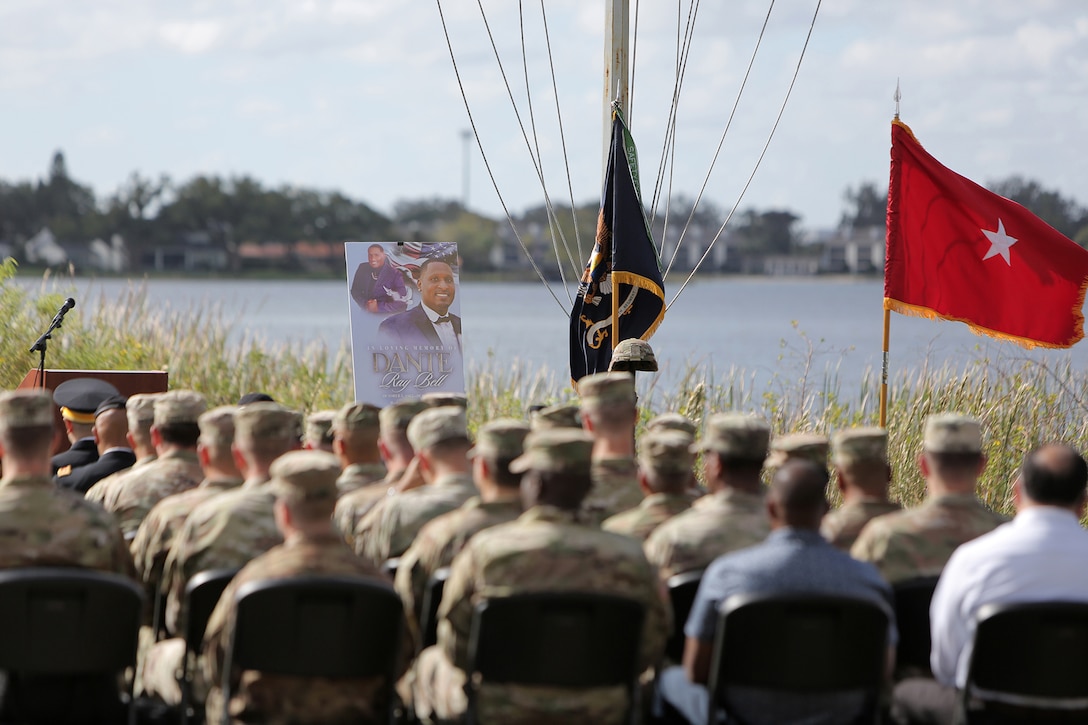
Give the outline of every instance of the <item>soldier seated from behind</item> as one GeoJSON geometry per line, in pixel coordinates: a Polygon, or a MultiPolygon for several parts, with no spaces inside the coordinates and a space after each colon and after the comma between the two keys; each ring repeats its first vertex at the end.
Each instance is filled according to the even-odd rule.
{"type": "Polygon", "coordinates": [[[887,496],[891,475],[891,468],[887,460],[887,432],[884,428],[869,427],[840,430],[832,436],[832,463],[837,474],[837,484],[843,500],[842,506],[826,515],[821,524],[821,533],[833,545],[842,550],[849,551],[862,529],[872,518],[901,509],[899,504],[889,501],[887,496]]]}
{"type": "MultiPolygon", "coordinates": [[[[276,525],[283,537],[283,543],[254,559],[233,577],[208,621],[203,644],[205,679],[211,685],[206,706],[207,723],[226,725],[222,719],[224,693],[220,687],[225,655],[233,634],[235,597],[240,588],[249,582],[290,578],[302,575],[342,575],[358,577],[392,586],[379,570],[354,555],[334,529],[331,518],[337,495],[336,482],[341,470],[335,457],[322,451],[299,451],[285,454],[271,465],[271,488],[275,496],[274,512],[276,525]]],[[[274,675],[251,671],[230,673],[233,694],[229,707],[232,723],[250,722],[296,724],[377,723],[389,721],[383,711],[391,704],[382,701],[384,678],[328,678],[274,675]]],[[[406,669],[411,645],[407,641],[396,675],[406,669]]]]}
{"type": "MultiPolygon", "coordinates": [[[[492,527],[475,535],[452,563],[439,611],[438,644],[423,650],[416,662],[412,692],[416,714],[425,721],[445,721],[463,718],[467,707],[465,688],[470,629],[474,609],[481,600],[528,592],[599,592],[631,598],[646,607],[638,663],[640,671],[655,665],[662,655],[667,631],[667,610],[656,574],[643,555],[637,541],[581,523],[577,514],[591,485],[591,439],[582,431],[564,429],[535,432],[525,440],[525,453],[510,464],[511,472],[523,472],[522,493],[526,511],[516,521],[492,527]]],[[[522,723],[576,725],[607,725],[620,722],[628,706],[625,688],[559,688],[483,682],[477,703],[480,723],[522,723]]],[[[402,680],[402,693],[411,684],[402,680]]]]}
{"type": "Polygon", "coordinates": [[[645,497],[639,506],[606,519],[602,525],[603,529],[645,541],[657,527],[672,517],[690,508],[693,499],[689,492],[694,487],[695,479],[693,470],[694,455],[690,450],[693,440],[690,435],[676,430],[659,430],[646,433],[640,442],[640,448],[638,480],[645,497]]]}

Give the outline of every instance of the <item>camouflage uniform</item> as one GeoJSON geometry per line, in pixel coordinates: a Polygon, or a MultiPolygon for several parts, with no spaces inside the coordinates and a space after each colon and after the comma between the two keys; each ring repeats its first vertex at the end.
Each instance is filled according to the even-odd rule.
{"type": "Polygon", "coordinates": [[[44,566],[81,567],[117,573],[135,577],[132,559],[114,517],[95,503],[88,502],[77,493],[58,489],[49,475],[0,479],[0,568],[44,566]]]}
{"type": "MultiPolygon", "coordinates": [[[[106,508],[117,515],[123,533],[129,538],[134,537],[141,522],[155,504],[165,497],[195,487],[203,478],[203,473],[194,450],[175,449],[159,457],[157,461],[132,472],[117,489],[116,497],[111,495],[104,503],[106,508]]],[[[203,397],[193,391],[172,391],[157,397],[154,406],[154,426],[165,426],[173,424],[195,424],[206,408],[203,397]]]]}
{"type": "Polygon", "coordinates": [[[791,433],[774,439],[770,445],[770,454],[765,462],[765,468],[772,470],[779,468],[787,461],[793,459],[809,460],[826,469],[828,464],[829,440],[826,436],[808,433],[791,433]]]}
{"type": "MultiPolygon", "coordinates": [[[[342,497],[338,499],[333,518],[336,526],[350,546],[355,547],[354,533],[359,523],[370,510],[389,493],[399,480],[404,471],[386,471],[369,484],[344,493],[343,489],[352,484],[345,481],[343,488],[338,480],[338,487],[342,487],[342,497]]],[[[423,401],[415,399],[404,399],[379,410],[377,416],[380,436],[402,436],[414,416],[429,407],[423,401]]],[[[357,425],[356,421],[373,407],[365,404],[358,404],[346,407],[341,410],[344,425],[357,425]]],[[[348,477],[349,466],[344,471],[342,478],[348,477]]]]}
{"type": "MultiPolygon", "coordinates": [[[[634,540],[579,524],[572,513],[548,506],[535,506],[513,522],[494,527],[476,535],[454,561],[441,604],[437,646],[427,648],[418,658],[414,699],[417,714],[445,719],[459,717],[466,705],[464,689],[470,626],[475,606],[481,600],[532,591],[575,591],[598,592],[630,597],[646,607],[639,661],[640,670],[654,666],[663,652],[669,614],[658,587],[656,576],[634,540]]],[[[628,703],[623,687],[576,689],[484,683],[480,687],[479,702],[480,722],[587,723],[619,723],[628,703]]]]}
{"type": "Polygon", "coordinates": [[[849,552],[861,531],[869,521],[879,516],[901,510],[901,506],[897,503],[885,500],[874,499],[848,503],[826,514],[821,523],[820,532],[827,541],[841,550],[849,552]]]}
{"type": "MultiPolygon", "coordinates": [[[[685,430],[659,428],[646,433],[640,444],[640,464],[647,477],[647,485],[653,487],[658,476],[664,476],[685,488],[693,478],[694,455],[690,449],[694,439],[685,430]]],[[[648,494],[638,507],[610,517],[602,525],[602,529],[636,538],[643,541],[661,524],[673,516],[689,508],[693,499],[689,494],[658,490],[648,494]]]]}
{"type": "Polygon", "coordinates": [[[331,450],[332,440],[332,428],[334,419],[338,411],[332,410],[318,410],[306,416],[303,438],[304,446],[311,449],[322,450],[331,450]]]}
{"type": "Polygon", "coordinates": [[[392,493],[403,471],[387,472],[384,478],[372,484],[361,487],[344,494],[338,499],[333,516],[335,527],[344,537],[346,542],[353,548],[355,544],[355,532],[359,524],[374,507],[392,493]]]}
{"type": "MultiPolygon", "coordinates": [[[[929,497],[918,507],[874,518],[862,530],[850,551],[854,558],[873,563],[890,584],[915,577],[938,576],[955,549],[960,545],[990,531],[1009,519],[990,510],[971,493],[948,493],[929,497]]],[[[927,416],[923,437],[923,449],[928,453],[982,453],[981,427],[976,420],[954,413],[941,413],[927,416]]]]}
{"type": "Polygon", "coordinates": [[[579,405],[567,403],[549,406],[532,413],[530,425],[533,431],[557,428],[582,428],[581,411],[579,405]]]}
{"type": "Polygon", "coordinates": [[[442,514],[456,509],[478,493],[470,474],[452,474],[437,479],[431,484],[399,493],[382,500],[360,521],[354,533],[355,553],[378,565],[388,559],[399,556],[407,550],[424,524],[442,514]]]}
{"type": "MultiPolygon", "coordinates": [[[[456,509],[477,493],[471,475],[467,473],[448,473],[438,477],[427,485],[401,492],[385,499],[374,507],[359,523],[355,529],[354,548],[356,553],[378,566],[387,559],[399,556],[406,551],[424,524],[442,514],[456,509]]],[[[468,441],[467,423],[464,409],[458,406],[442,406],[422,411],[410,421],[407,431],[408,438],[418,455],[448,441],[468,441]]]]}
{"type": "MultiPolygon", "coordinates": [[[[230,704],[232,722],[290,723],[309,722],[336,723],[366,723],[383,721],[378,715],[385,703],[379,701],[384,678],[333,679],[263,674],[255,671],[232,673],[234,696],[230,704]]],[[[346,575],[385,580],[378,570],[354,556],[348,547],[331,532],[323,536],[307,536],[300,531],[282,544],[253,559],[232,580],[209,619],[205,634],[203,654],[205,681],[213,684],[207,699],[207,722],[222,723],[223,695],[220,686],[225,653],[232,635],[235,597],[239,589],[248,582],[290,578],[304,574],[346,575]]],[[[313,452],[296,452],[283,455],[272,467],[273,481],[270,487],[279,496],[294,496],[297,501],[316,502],[327,499],[330,508],[336,495],[335,480],[340,470],[334,457],[313,452]]],[[[406,668],[410,641],[396,675],[406,668]]]]}
{"type": "MultiPolygon", "coordinates": [[[[154,402],[162,394],[155,393],[151,394],[136,394],[128,397],[126,404],[126,414],[128,421],[130,434],[141,430],[146,435],[153,421],[154,402]]],[[[104,503],[112,490],[114,497],[122,484],[118,482],[130,473],[155,460],[157,456],[153,454],[139,459],[130,468],[119,471],[103,478],[88,490],[85,495],[88,500],[104,503]]]]}
{"type": "Polygon", "coordinates": [[[948,494],[928,499],[918,507],[874,518],[862,530],[849,552],[853,558],[873,563],[890,584],[912,578],[939,575],[953,552],[960,545],[990,531],[1009,519],[990,510],[972,494],[948,494]]]}
{"type": "MultiPolygon", "coordinates": [[[[679,573],[704,568],[720,555],[758,543],[768,535],[770,526],[763,493],[743,491],[732,487],[726,487],[699,499],[689,511],[678,514],[658,527],[645,542],[644,549],[648,560],[658,568],[663,579],[679,573]]],[[[693,451],[709,451],[724,456],[761,463],[766,457],[770,432],[765,422],[753,416],[733,413],[710,416],[705,437],[693,446],[693,451]]]]}
{"type": "Polygon", "coordinates": [[[632,537],[644,541],[662,524],[676,515],[689,509],[692,503],[692,497],[686,494],[653,493],[648,496],[635,508],[610,517],[603,522],[601,528],[607,531],[632,537]]]}
{"type": "Polygon", "coordinates": [[[646,540],[644,548],[648,560],[659,569],[663,578],[680,573],[704,568],[720,555],[764,541],[770,529],[763,493],[750,493],[728,488],[702,498],[698,505],[673,517],[659,526],[646,540]]]}
{"type": "Polygon", "coordinates": [[[203,479],[203,473],[195,452],[188,450],[175,450],[161,456],[154,462],[133,471],[117,488],[117,495],[104,503],[118,517],[123,533],[130,538],[136,535],[138,528],[153,506],[164,498],[193,488],[203,479]]]}
{"type": "Polygon", "coordinates": [[[515,520],[522,512],[521,500],[516,497],[484,502],[478,497],[473,497],[459,508],[444,514],[430,521],[421,528],[413,543],[401,557],[395,581],[396,588],[409,612],[420,613],[426,588],[431,578],[439,569],[449,566],[456,555],[476,533],[493,526],[515,520]]]}
{"type": "MultiPolygon", "coordinates": [[[[439,611],[438,644],[423,651],[416,662],[412,691],[416,713],[424,719],[452,720],[463,715],[466,705],[465,685],[470,629],[475,607],[480,601],[518,593],[560,591],[599,592],[628,597],[646,607],[638,664],[640,671],[653,666],[662,655],[670,615],[655,574],[634,540],[579,523],[576,512],[536,504],[515,521],[479,532],[454,560],[439,611]]],[[[581,688],[543,687],[483,682],[478,691],[479,722],[618,723],[628,704],[625,688],[581,688]]],[[[535,433],[525,441],[526,452],[510,464],[510,471],[545,470],[560,474],[568,470],[586,476],[592,447],[591,437],[578,431],[560,430],[535,433]]]]}
{"type": "Polygon", "coordinates": [[[164,498],[155,505],[141,524],[131,546],[131,550],[139,577],[143,581],[149,602],[153,602],[161,588],[165,563],[172,545],[190,513],[206,501],[223,492],[235,489],[242,485],[242,478],[219,478],[204,480],[195,488],[164,498]]]}
{"type": "MultiPolygon", "coordinates": [[[[638,506],[643,496],[638,484],[638,465],[634,456],[607,457],[594,454],[591,471],[593,480],[593,487],[582,505],[582,514],[587,522],[598,525],[608,517],[638,506]]],[[[584,413],[590,417],[600,410],[631,410],[633,427],[636,400],[633,374],[627,372],[606,372],[586,376],[577,383],[584,413]]],[[[632,426],[631,435],[633,440],[634,431],[632,426]]]]}
{"type": "Polygon", "coordinates": [[[337,481],[337,489],[342,497],[356,490],[377,485],[383,482],[387,474],[385,464],[380,462],[373,463],[357,463],[346,465],[337,481]]]}
{"type": "Polygon", "coordinates": [[[697,434],[697,426],[692,420],[679,413],[663,413],[649,420],[646,425],[646,433],[659,430],[674,430],[686,433],[694,439],[697,434]]]}

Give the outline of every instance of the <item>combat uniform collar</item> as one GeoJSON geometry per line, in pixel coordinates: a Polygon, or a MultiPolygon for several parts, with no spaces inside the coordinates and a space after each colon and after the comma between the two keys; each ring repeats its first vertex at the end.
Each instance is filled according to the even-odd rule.
{"type": "Polygon", "coordinates": [[[936,506],[960,508],[986,508],[974,493],[966,494],[947,493],[927,498],[923,505],[926,506],[936,506]]]}
{"type": "Polygon", "coordinates": [[[206,479],[199,484],[199,488],[203,488],[217,490],[228,490],[242,486],[243,480],[239,477],[222,477],[213,479],[206,479]]]}
{"type": "Polygon", "coordinates": [[[36,476],[28,476],[6,477],[0,480],[0,487],[39,488],[43,488],[48,487],[52,489],[57,488],[51,477],[42,475],[36,476]]]}
{"type": "Polygon", "coordinates": [[[344,467],[341,474],[341,478],[350,478],[362,476],[371,476],[379,473],[384,477],[386,473],[386,469],[384,464],[380,462],[372,463],[354,463],[344,467]]]}
{"type": "Polygon", "coordinates": [[[676,503],[691,504],[691,498],[685,494],[678,494],[660,492],[647,495],[640,504],[640,509],[648,509],[660,506],[666,506],[672,503],[676,503]]]}
{"type": "Polygon", "coordinates": [[[765,505],[765,497],[763,492],[753,493],[731,487],[727,487],[703,498],[707,504],[733,508],[760,509],[765,505]]]}
{"type": "Polygon", "coordinates": [[[272,478],[267,474],[263,474],[265,475],[252,478],[248,478],[243,482],[242,487],[244,489],[253,490],[257,490],[265,488],[272,478]]]}
{"type": "Polygon", "coordinates": [[[554,506],[538,504],[531,507],[522,514],[517,521],[528,522],[534,522],[538,521],[543,522],[577,524],[577,519],[578,511],[566,510],[554,506]]]}
{"type": "Polygon", "coordinates": [[[179,449],[181,448],[169,451],[161,456],[158,456],[159,460],[168,460],[179,459],[188,462],[199,464],[199,460],[195,449],[179,449]]]}
{"type": "Polygon", "coordinates": [[[471,474],[465,473],[454,473],[441,476],[435,479],[429,486],[437,487],[449,487],[470,488],[475,490],[475,486],[471,474]]]}
{"type": "Polygon", "coordinates": [[[512,508],[521,508],[521,501],[519,496],[507,497],[488,502],[484,502],[479,496],[473,496],[462,505],[462,508],[468,510],[476,509],[496,511],[506,510],[512,508]]]}
{"type": "Polygon", "coordinates": [[[344,543],[343,538],[334,531],[322,532],[315,535],[307,535],[300,531],[296,531],[293,535],[285,539],[282,545],[287,548],[295,548],[308,545],[331,546],[343,547],[344,543]]]}

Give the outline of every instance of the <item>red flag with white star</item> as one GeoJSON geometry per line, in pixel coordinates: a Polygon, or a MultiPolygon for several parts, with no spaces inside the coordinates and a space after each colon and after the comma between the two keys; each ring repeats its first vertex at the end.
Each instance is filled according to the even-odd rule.
{"type": "Polygon", "coordinates": [[[884,307],[900,313],[965,322],[976,333],[1007,339],[1027,347],[1068,348],[1084,337],[1082,307],[1088,285],[1088,252],[1018,204],[987,190],[943,166],[924,150],[904,123],[892,122],[891,170],[887,214],[884,307]]]}

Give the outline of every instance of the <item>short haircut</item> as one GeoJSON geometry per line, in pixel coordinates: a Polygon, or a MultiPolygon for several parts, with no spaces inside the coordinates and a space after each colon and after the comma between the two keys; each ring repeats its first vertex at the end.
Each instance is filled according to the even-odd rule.
{"type": "Polygon", "coordinates": [[[583,406],[582,412],[583,416],[589,418],[593,425],[600,430],[612,433],[627,429],[637,424],[638,417],[637,406],[633,403],[617,404],[612,403],[595,407],[583,406]]]}
{"type": "Polygon", "coordinates": [[[1025,456],[1021,469],[1020,474],[1025,493],[1033,501],[1040,504],[1068,507],[1076,504],[1085,493],[1088,482],[1088,463],[1074,448],[1064,445],[1046,445],[1031,451],[1025,456]]]}
{"type": "Polygon", "coordinates": [[[514,473],[509,470],[510,463],[514,460],[515,457],[509,456],[501,456],[485,454],[480,456],[488,463],[491,474],[492,481],[500,487],[517,489],[520,485],[522,473],[514,473]]]}
{"type": "Polygon", "coordinates": [[[433,263],[441,263],[445,264],[451,268],[451,270],[454,269],[453,264],[444,258],[426,258],[419,267],[419,276],[421,280],[426,268],[433,263]]]}
{"type": "Polygon", "coordinates": [[[654,493],[681,493],[687,489],[692,479],[692,470],[677,471],[673,470],[667,471],[656,470],[649,466],[643,466],[642,469],[648,486],[654,493]]]}
{"type": "Polygon", "coordinates": [[[169,423],[157,426],[156,428],[163,442],[188,448],[192,448],[196,446],[200,436],[200,431],[198,423],[194,422],[181,422],[177,423],[169,423]]]}
{"type": "Polygon", "coordinates": [[[555,471],[533,468],[525,473],[523,477],[534,479],[539,482],[541,493],[539,497],[539,503],[556,506],[564,510],[577,510],[582,504],[592,486],[592,477],[589,470],[571,471],[555,471]]]}
{"type": "Polygon", "coordinates": [[[21,460],[33,459],[37,457],[49,455],[52,449],[53,439],[53,428],[50,424],[41,426],[29,426],[13,428],[0,427],[0,442],[3,446],[5,455],[21,460]]]}
{"type": "Polygon", "coordinates": [[[952,453],[930,451],[926,452],[934,472],[941,476],[952,477],[976,476],[979,464],[983,461],[983,455],[978,452],[958,452],[952,453]]]}
{"type": "Polygon", "coordinates": [[[712,451],[708,451],[703,455],[717,455],[721,469],[730,473],[746,475],[760,475],[764,466],[764,459],[745,458],[732,455],[725,455],[712,451]]]}
{"type": "Polygon", "coordinates": [[[384,254],[385,250],[381,244],[375,243],[368,246],[368,252],[372,250],[377,249],[383,252],[384,254]]]}

